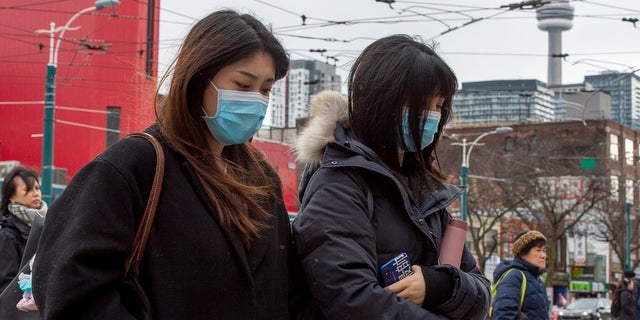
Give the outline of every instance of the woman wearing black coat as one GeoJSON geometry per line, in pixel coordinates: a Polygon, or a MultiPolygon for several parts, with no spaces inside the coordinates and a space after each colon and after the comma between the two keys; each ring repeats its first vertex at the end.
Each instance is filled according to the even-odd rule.
{"type": "MultiPolygon", "coordinates": [[[[26,244],[34,221],[39,218],[44,218],[48,210],[47,204],[42,199],[38,173],[22,166],[16,166],[4,178],[0,203],[0,293],[4,290],[20,271],[23,263],[26,244]]],[[[25,260],[31,259],[32,251],[25,260]]]]}
{"type": "MultiPolygon", "coordinates": [[[[146,130],[161,142],[166,161],[163,184],[140,270],[141,284],[150,301],[152,320],[199,319],[289,319],[289,272],[290,226],[276,172],[261,153],[248,141],[260,127],[266,111],[271,85],[287,73],[289,60],[282,46],[261,22],[252,16],[224,10],[212,13],[195,24],[184,41],[174,66],[168,93],[161,98],[157,110],[157,124],[146,130]]],[[[34,294],[43,319],[133,319],[133,315],[123,304],[118,284],[124,275],[125,260],[131,252],[134,236],[150,192],[157,157],[151,144],[141,138],[125,138],[111,147],[79,171],[60,197],[52,204],[35,259],[33,277],[34,294]]]]}
{"type": "Polygon", "coordinates": [[[467,248],[460,248],[462,256],[457,267],[439,262],[442,239],[450,218],[446,208],[462,194],[461,190],[446,183],[433,160],[436,156],[435,149],[451,111],[451,100],[457,85],[455,75],[433,50],[407,36],[397,35],[378,40],[365,49],[351,69],[348,99],[336,92],[319,93],[311,107],[312,118],[295,145],[298,158],[307,170],[300,187],[301,207],[293,225],[296,247],[302,263],[311,297],[304,313],[307,318],[328,319],[484,319],[489,305],[489,282],[476,267],[475,260],[467,248]],[[413,274],[386,286],[380,267],[403,251],[409,258],[401,261],[412,269],[413,274]]]}
{"type": "Polygon", "coordinates": [[[633,293],[634,289],[634,281],[628,278],[623,278],[623,279],[617,293],[617,296],[620,300],[620,315],[619,320],[636,320],[636,299],[633,293]]]}

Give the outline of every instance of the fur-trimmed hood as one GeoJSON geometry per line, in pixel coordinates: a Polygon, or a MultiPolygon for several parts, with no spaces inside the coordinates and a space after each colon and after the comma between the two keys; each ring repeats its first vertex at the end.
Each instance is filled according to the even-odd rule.
{"type": "Polygon", "coordinates": [[[345,128],[349,127],[348,104],[347,98],[342,94],[336,91],[322,91],[313,98],[310,105],[310,118],[306,126],[296,140],[294,150],[298,161],[302,164],[312,168],[319,167],[322,160],[324,147],[329,143],[335,141],[334,132],[336,128],[336,124],[339,123],[345,128]]]}

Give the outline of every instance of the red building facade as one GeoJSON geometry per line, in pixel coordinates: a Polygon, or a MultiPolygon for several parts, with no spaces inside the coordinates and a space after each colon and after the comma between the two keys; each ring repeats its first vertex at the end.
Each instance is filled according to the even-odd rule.
{"type": "Polygon", "coordinates": [[[258,139],[253,139],[252,143],[259,149],[263,151],[270,162],[278,171],[281,181],[284,200],[287,210],[292,213],[297,213],[298,203],[297,194],[298,180],[299,174],[294,154],[291,151],[291,147],[288,145],[280,142],[258,139]]]}
{"type": "Polygon", "coordinates": [[[0,12],[0,111],[0,161],[15,160],[26,166],[40,170],[42,160],[44,111],[46,71],[51,52],[55,52],[55,43],[60,38],[55,85],[55,110],[53,150],[53,167],[65,174],[54,176],[54,183],[65,183],[85,164],[101,152],[111,143],[131,132],[143,129],[154,121],[153,98],[157,81],[159,10],[159,0],[137,1],[122,1],[118,7],[89,11],[75,18],[61,39],[60,32],[55,33],[54,46],[50,46],[50,22],[61,28],[78,12],[93,5],[94,1],[73,0],[63,1],[4,0],[0,12]]]}

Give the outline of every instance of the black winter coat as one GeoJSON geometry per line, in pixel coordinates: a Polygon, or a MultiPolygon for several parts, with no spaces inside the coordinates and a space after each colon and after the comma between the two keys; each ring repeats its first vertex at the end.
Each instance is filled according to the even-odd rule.
{"type": "MultiPolygon", "coordinates": [[[[309,167],[320,165],[311,176],[307,175],[300,188],[301,208],[293,223],[294,238],[313,300],[313,305],[317,306],[325,319],[484,319],[488,311],[490,297],[489,282],[476,267],[475,259],[465,246],[460,269],[437,263],[443,233],[450,218],[445,208],[461,194],[461,190],[451,186],[426,192],[417,204],[411,200],[400,182],[371,150],[362,144],[339,124],[330,125],[326,123],[310,123],[310,136],[303,133],[297,146],[299,159],[309,167]],[[418,306],[386,289],[380,284],[379,267],[401,252],[407,252],[412,264],[421,265],[426,283],[426,294],[424,306],[418,306]],[[326,130],[335,128],[328,137],[319,135],[320,126],[326,130]],[[370,212],[368,190],[372,192],[373,208],[370,212]]],[[[320,94],[314,103],[325,103],[320,94]]],[[[327,109],[336,107],[328,104],[327,109]]]]}
{"type": "MultiPolygon", "coordinates": [[[[192,167],[182,156],[163,143],[166,165],[163,184],[158,206],[140,271],[140,278],[152,304],[153,320],[200,319],[289,319],[288,288],[288,251],[290,247],[290,227],[287,213],[280,196],[275,203],[268,204],[268,211],[274,213],[261,237],[246,251],[236,231],[221,222],[215,208],[206,197],[192,167]]],[[[151,188],[155,168],[156,156],[151,144],[141,138],[126,138],[115,144],[79,171],[62,194],[49,209],[34,267],[33,291],[44,319],[133,319],[121,303],[117,287],[124,274],[124,264],[133,243],[133,238],[151,188]]],[[[280,191],[279,181],[273,172],[275,188],[280,191]]]]}
{"type": "Polygon", "coordinates": [[[619,320],[636,320],[636,304],[637,306],[636,298],[632,292],[626,289],[622,289],[619,294],[620,296],[620,305],[621,307],[619,320]]]}
{"type": "MultiPolygon", "coordinates": [[[[23,320],[39,319],[39,315],[38,311],[25,312],[18,309],[15,306],[19,300],[23,298],[23,292],[19,286],[17,276],[13,278],[16,281],[11,281],[1,294],[0,307],[0,319],[23,320]]],[[[28,267],[25,271],[25,266],[31,259],[36,252],[37,246],[42,230],[44,222],[44,218],[38,215],[35,215],[23,253],[19,268],[19,272],[30,272],[28,267]]]]}
{"type": "Polygon", "coordinates": [[[1,222],[0,235],[0,292],[2,292],[19,272],[25,248],[31,227],[27,224],[11,213],[4,215],[0,215],[1,222]]]}

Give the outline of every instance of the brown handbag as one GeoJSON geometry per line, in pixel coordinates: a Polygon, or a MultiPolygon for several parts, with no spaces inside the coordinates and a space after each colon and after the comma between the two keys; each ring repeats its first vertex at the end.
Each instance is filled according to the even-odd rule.
{"type": "Polygon", "coordinates": [[[131,253],[125,264],[125,275],[120,284],[119,289],[122,303],[128,311],[138,319],[143,320],[149,320],[153,319],[151,305],[149,300],[139,280],[139,267],[145,252],[148,238],[154,218],[163,181],[165,161],[163,151],[161,146],[157,139],[148,133],[140,132],[129,134],[128,137],[138,137],[143,138],[150,142],[154,147],[157,159],[153,183],[143,216],[138,227],[134,240],[131,253]]]}

